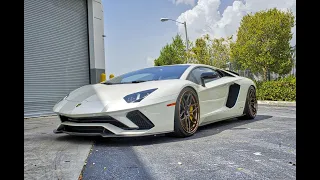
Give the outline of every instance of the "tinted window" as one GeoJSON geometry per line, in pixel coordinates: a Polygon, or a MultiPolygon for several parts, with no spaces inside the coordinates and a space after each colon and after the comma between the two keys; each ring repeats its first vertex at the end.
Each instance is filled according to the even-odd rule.
{"type": "Polygon", "coordinates": [[[210,79],[206,79],[205,82],[206,83],[210,82],[221,77],[221,75],[212,69],[210,68],[202,67],[198,67],[200,68],[194,68],[196,69],[192,70],[187,79],[188,80],[189,80],[197,84],[201,84],[201,79],[200,77],[203,72],[214,72],[212,73],[218,74],[218,78],[210,79]]]}
{"type": "Polygon", "coordinates": [[[133,81],[149,81],[158,80],[175,79],[179,79],[184,72],[189,66],[190,65],[177,65],[175,66],[158,66],[139,70],[124,74],[107,81],[106,83],[129,83],[133,81]]]}

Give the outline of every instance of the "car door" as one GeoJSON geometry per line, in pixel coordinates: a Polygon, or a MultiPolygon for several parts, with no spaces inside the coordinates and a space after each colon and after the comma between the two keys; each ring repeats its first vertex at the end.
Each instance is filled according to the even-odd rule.
{"type": "Polygon", "coordinates": [[[187,79],[197,84],[198,84],[198,94],[200,106],[201,110],[200,110],[202,122],[200,123],[203,123],[207,121],[211,121],[215,120],[213,115],[217,115],[220,111],[222,112],[225,106],[228,94],[230,84],[235,80],[235,78],[230,76],[223,76],[213,69],[206,67],[197,67],[191,71],[187,79]],[[213,79],[206,79],[205,82],[205,86],[204,88],[201,84],[201,74],[205,72],[212,72],[218,75],[218,77],[213,79]]]}

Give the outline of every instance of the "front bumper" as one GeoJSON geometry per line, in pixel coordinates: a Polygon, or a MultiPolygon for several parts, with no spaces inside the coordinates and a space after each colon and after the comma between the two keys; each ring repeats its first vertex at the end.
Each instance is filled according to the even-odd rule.
{"type": "Polygon", "coordinates": [[[95,115],[89,114],[88,115],[84,114],[79,117],[79,115],[74,116],[65,114],[59,114],[61,122],[60,126],[53,132],[58,133],[66,133],[71,135],[86,136],[100,136],[104,137],[127,136],[140,136],[164,133],[171,132],[174,130],[174,112],[175,106],[165,106],[172,101],[167,101],[157,104],[155,104],[139,108],[129,109],[122,111],[113,112],[96,114],[95,115]]]}

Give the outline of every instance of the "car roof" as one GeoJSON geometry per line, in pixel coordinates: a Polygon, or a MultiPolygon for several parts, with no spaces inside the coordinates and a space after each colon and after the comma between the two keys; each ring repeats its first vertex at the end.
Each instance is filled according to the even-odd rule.
{"type": "MultiPolygon", "coordinates": [[[[220,69],[218,68],[213,66],[202,64],[198,64],[189,63],[185,64],[180,64],[166,65],[162,65],[165,66],[186,66],[186,65],[190,67],[188,68],[192,67],[190,68],[196,67],[200,67],[198,66],[204,67],[208,67],[216,69],[220,69]]],[[[162,66],[157,66],[160,67],[162,66]]]]}

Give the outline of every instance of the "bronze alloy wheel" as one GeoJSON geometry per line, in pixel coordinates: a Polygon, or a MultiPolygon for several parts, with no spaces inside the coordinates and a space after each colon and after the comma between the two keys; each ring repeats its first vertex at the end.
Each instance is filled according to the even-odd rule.
{"type": "Polygon", "coordinates": [[[249,107],[251,111],[252,115],[252,116],[256,116],[257,110],[257,102],[256,93],[254,88],[250,88],[249,97],[249,107]]]}
{"type": "Polygon", "coordinates": [[[193,134],[197,129],[199,124],[200,115],[199,110],[199,104],[198,99],[196,96],[195,92],[191,90],[186,90],[181,96],[179,102],[179,117],[180,123],[184,131],[189,134],[193,134]]]}

